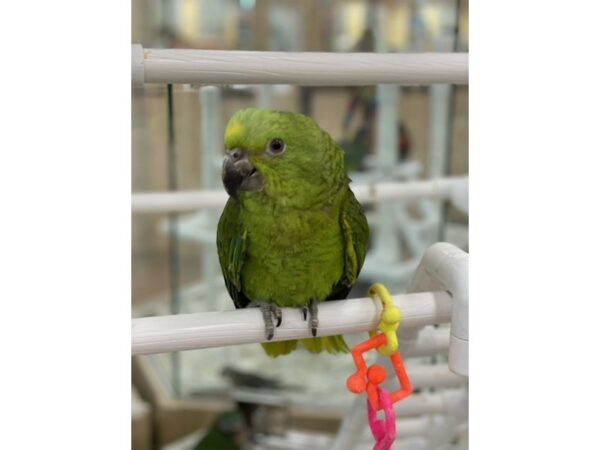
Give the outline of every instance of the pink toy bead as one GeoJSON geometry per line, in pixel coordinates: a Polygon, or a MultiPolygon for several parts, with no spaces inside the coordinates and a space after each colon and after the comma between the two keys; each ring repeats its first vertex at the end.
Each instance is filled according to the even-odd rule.
{"type": "Polygon", "coordinates": [[[376,443],[373,450],[389,450],[394,442],[396,435],[396,426],[395,413],[391,398],[388,392],[378,386],[377,387],[380,402],[385,414],[385,419],[377,419],[377,411],[372,407],[370,402],[367,400],[368,418],[371,431],[376,441],[376,443]]]}

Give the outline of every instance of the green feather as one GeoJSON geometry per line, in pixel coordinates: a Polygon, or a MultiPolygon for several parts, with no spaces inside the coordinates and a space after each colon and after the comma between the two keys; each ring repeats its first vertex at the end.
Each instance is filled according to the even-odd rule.
{"type": "MultiPolygon", "coordinates": [[[[310,118],[297,114],[252,109],[239,111],[231,120],[226,130],[225,143],[228,148],[241,148],[248,156],[250,162],[261,174],[265,186],[261,192],[241,192],[237,199],[230,198],[219,221],[217,243],[220,263],[228,292],[238,308],[246,307],[251,300],[272,302],[282,307],[305,307],[311,299],[322,301],[346,298],[359,273],[365,258],[369,235],[368,225],[361,206],[350,189],[342,149],[310,118]],[[270,156],[264,152],[270,140],[275,138],[282,139],[286,144],[286,151],[280,156],[270,156]]],[[[312,352],[347,352],[348,348],[340,336],[299,340],[303,347],[312,352]]],[[[297,341],[263,343],[267,354],[274,356],[291,352],[297,348],[297,341]]]]}

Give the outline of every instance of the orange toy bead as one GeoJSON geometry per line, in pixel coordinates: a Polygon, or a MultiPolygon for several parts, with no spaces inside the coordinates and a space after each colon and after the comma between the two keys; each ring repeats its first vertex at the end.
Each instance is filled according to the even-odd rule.
{"type": "Polygon", "coordinates": [[[384,367],[380,365],[372,365],[367,371],[367,378],[370,383],[377,385],[381,384],[387,377],[387,373],[384,367]]]}
{"type": "Polygon", "coordinates": [[[360,374],[356,373],[347,378],[347,387],[351,392],[356,393],[360,393],[365,391],[367,386],[367,382],[360,374]]]}

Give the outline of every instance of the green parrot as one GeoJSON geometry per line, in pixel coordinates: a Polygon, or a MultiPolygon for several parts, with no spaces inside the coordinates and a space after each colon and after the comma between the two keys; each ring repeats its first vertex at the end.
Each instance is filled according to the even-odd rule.
{"type": "MultiPolygon", "coordinates": [[[[217,235],[218,254],[226,286],[236,308],[260,307],[264,321],[267,340],[271,340],[282,319],[281,307],[300,307],[315,337],[299,340],[310,352],[347,352],[348,348],[341,336],[317,337],[318,321],[318,303],[347,297],[361,270],[368,246],[369,228],[362,208],[349,187],[344,153],[340,146],[310,118],[301,114],[249,108],[239,111],[232,117],[225,130],[226,153],[223,164],[222,179],[229,198],[219,221],[217,235]]],[[[262,343],[266,353],[271,356],[287,354],[296,349],[298,340],[262,343]]]]}

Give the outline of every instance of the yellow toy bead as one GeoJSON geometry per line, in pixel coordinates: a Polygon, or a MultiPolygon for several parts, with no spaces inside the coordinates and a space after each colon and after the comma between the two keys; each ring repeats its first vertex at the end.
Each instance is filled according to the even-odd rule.
{"type": "Polygon", "coordinates": [[[382,321],[386,324],[390,324],[398,326],[401,318],[401,314],[399,309],[394,306],[389,308],[385,308],[383,312],[381,317],[382,321]]]}
{"type": "MultiPolygon", "coordinates": [[[[369,292],[370,297],[374,300],[379,297],[383,305],[383,310],[381,314],[381,319],[377,327],[380,331],[386,335],[387,345],[377,349],[378,352],[384,356],[391,356],[398,348],[398,342],[396,333],[402,316],[400,311],[394,303],[387,289],[380,283],[375,283],[370,287],[369,292]]],[[[369,333],[371,337],[375,336],[377,333],[373,331],[369,333]]]]}

